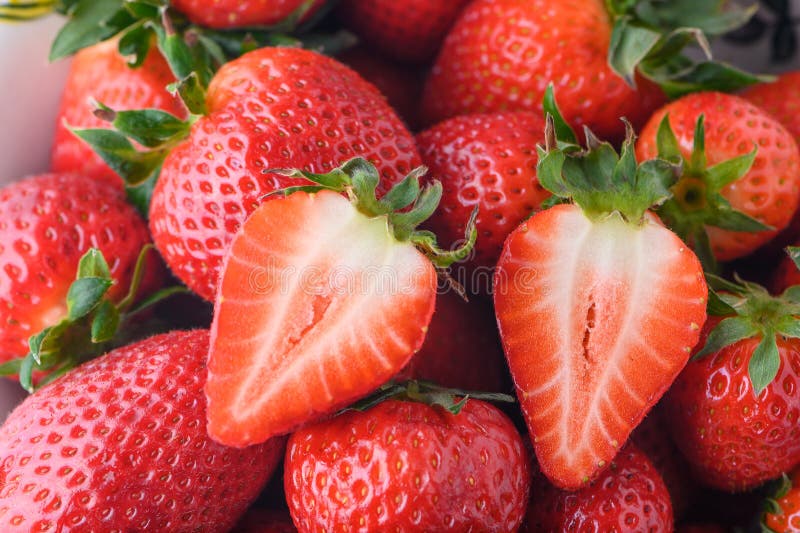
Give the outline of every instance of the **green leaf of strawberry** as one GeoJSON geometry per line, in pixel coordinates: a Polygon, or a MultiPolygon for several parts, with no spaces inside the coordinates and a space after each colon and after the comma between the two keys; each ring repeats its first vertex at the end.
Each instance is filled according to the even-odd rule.
{"type": "Polygon", "coordinates": [[[33,373],[39,371],[48,371],[48,375],[38,385],[48,383],[83,362],[103,353],[113,346],[117,334],[137,314],[174,294],[188,292],[182,287],[168,287],[150,295],[134,307],[145,271],[145,264],[149,254],[154,252],[152,245],[147,245],[140,252],[127,294],[116,304],[106,296],[114,282],[107,263],[99,250],[90,248],[81,259],[77,271],[76,279],[69,288],[66,299],[67,315],[58,323],[31,336],[29,340],[29,352],[25,357],[0,365],[0,375],[19,375],[20,383],[25,389],[32,392],[34,388],[33,373]]]}
{"type": "Polygon", "coordinates": [[[757,6],[753,5],[745,9],[724,8],[718,0],[682,0],[667,2],[655,0],[629,1],[610,0],[605,3],[615,21],[608,53],[609,65],[630,85],[635,87],[635,76],[637,72],[660,85],[670,98],[676,98],[684,94],[701,90],[734,91],[764,79],[726,64],[712,61],[708,38],[726,33],[743,25],[754,15],[757,6]],[[708,59],[697,61],[682,52],[689,45],[699,46],[708,59]]]}

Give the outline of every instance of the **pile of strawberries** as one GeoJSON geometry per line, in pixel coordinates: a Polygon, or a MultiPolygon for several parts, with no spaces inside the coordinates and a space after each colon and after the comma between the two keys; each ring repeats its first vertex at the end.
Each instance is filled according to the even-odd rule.
{"type": "Polygon", "coordinates": [[[0,531],[481,532],[800,531],[800,246],[800,72],[769,79],[712,60],[708,40],[746,25],[755,10],[716,0],[216,0],[62,0],[0,3],[0,18],[26,19],[52,8],[66,16],[51,58],[74,56],[61,103],[49,174],[23,178],[0,190],[0,373],[31,392],[0,427],[0,531]]]}

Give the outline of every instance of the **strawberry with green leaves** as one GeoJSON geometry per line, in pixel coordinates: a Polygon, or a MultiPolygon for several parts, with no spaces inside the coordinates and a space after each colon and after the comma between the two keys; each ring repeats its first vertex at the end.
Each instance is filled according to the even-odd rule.
{"type": "Polygon", "coordinates": [[[691,465],[698,480],[709,486],[731,492],[748,490],[776,477],[800,464],[800,392],[797,387],[800,377],[800,332],[798,318],[800,314],[800,293],[797,286],[788,288],[781,296],[772,296],[762,286],[742,281],[735,283],[710,276],[710,282],[719,292],[708,309],[716,316],[708,320],[693,357],[676,381],[665,400],[666,415],[673,439],[691,465]]]}
{"type": "Polygon", "coordinates": [[[119,52],[117,41],[107,41],[82,50],[73,58],[64,90],[56,123],[56,132],[52,151],[51,168],[56,172],[74,172],[119,184],[123,183],[118,176],[88,144],[72,133],[71,129],[101,128],[107,125],[103,119],[95,115],[95,101],[122,111],[148,108],[162,110],[183,119],[188,114],[179,96],[170,93],[166,87],[176,80],[167,63],[158,50],[150,50],[140,66],[133,68],[119,52]]]}
{"type": "Polygon", "coordinates": [[[327,174],[313,174],[295,170],[284,173],[305,183],[283,191],[289,196],[265,202],[253,212],[233,239],[220,276],[208,364],[208,434],[227,445],[244,446],[293,431],[297,427],[329,414],[376,389],[399,372],[424,342],[436,299],[437,268],[444,268],[468,255],[477,235],[473,223],[468,227],[464,246],[454,251],[439,250],[434,234],[416,229],[438,206],[442,187],[437,181],[420,190],[419,179],[425,167],[416,169],[378,201],[375,192],[381,177],[377,168],[358,157],[327,174]]]}
{"type": "Polygon", "coordinates": [[[554,106],[550,111],[545,146],[539,148],[538,182],[563,203],[536,213],[508,236],[495,272],[495,309],[506,356],[541,470],[557,487],[572,490],[585,486],[609,464],[641,420],[665,392],[686,363],[706,317],[707,288],[699,260],[679,237],[664,227],[649,209],[668,200],[677,170],[669,161],[653,160],[636,164],[631,130],[620,155],[586,129],[586,149],[582,149],[554,106]]]}
{"type": "Polygon", "coordinates": [[[210,440],[205,430],[205,402],[203,388],[208,341],[207,330],[166,333],[111,352],[80,367],[32,395],[19,405],[0,428],[0,530],[7,533],[38,531],[228,531],[261,491],[283,456],[283,438],[245,449],[228,448],[210,440]]]}
{"type": "MultiPolygon", "coordinates": [[[[20,359],[37,346],[29,346],[29,338],[52,326],[85,316],[104,295],[108,297],[107,310],[125,299],[128,305],[160,286],[162,270],[155,254],[142,251],[150,239],[145,223],[125,200],[124,194],[119,187],[80,175],[48,174],[28,178],[0,189],[0,325],[0,359],[3,375],[20,373],[20,359]],[[105,258],[102,266],[80,268],[82,256],[95,247],[105,258]],[[71,288],[80,270],[96,281],[80,282],[85,287],[71,288]],[[133,293],[129,294],[133,278],[138,278],[133,293]]],[[[85,354],[71,353],[72,358],[85,354]]],[[[28,366],[34,361],[26,357],[28,366]]]]}
{"type": "Polygon", "coordinates": [[[552,485],[540,473],[534,474],[531,500],[526,514],[524,531],[532,533],[560,533],[568,531],[619,532],[626,531],[673,532],[673,513],[668,490],[657,470],[645,454],[633,445],[627,444],[593,483],[575,492],[562,491],[552,485]]]}
{"type": "Polygon", "coordinates": [[[772,495],[765,500],[765,511],[762,516],[762,532],[767,533],[792,533],[800,531],[800,475],[796,473],[791,477],[784,475],[781,479],[780,483],[772,495]]]}
{"type": "Polygon", "coordinates": [[[674,97],[704,88],[733,90],[755,82],[757,78],[708,59],[696,61],[681,51],[690,43],[698,43],[708,52],[706,37],[721,34],[744,23],[752,14],[752,10],[723,9],[720,0],[605,0],[474,0],[464,9],[446,38],[427,82],[422,104],[425,121],[430,124],[458,115],[499,111],[538,110],[547,85],[554,82],[567,121],[575,127],[587,125],[603,139],[621,140],[625,133],[618,117],[626,117],[638,127],[663,102],[664,96],[674,97]]]}
{"type": "MultiPolygon", "coordinates": [[[[378,91],[354,72],[337,61],[314,52],[290,48],[262,48],[225,65],[212,80],[206,100],[209,113],[192,124],[188,138],[170,151],[163,164],[150,207],[150,225],[155,243],[170,268],[189,288],[208,300],[213,300],[223,260],[234,234],[267,194],[282,188],[302,184],[303,180],[265,171],[272,168],[300,168],[314,172],[329,172],[342,162],[357,156],[366,158],[378,167],[381,176],[379,191],[384,192],[420,162],[412,136],[378,91]]],[[[164,136],[183,135],[167,127],[164,136]]]]}
{"type": "Polygon", "coordinates": [[[300,532],[323,531],[460,531],[503,532],[516,531],[521,523],[528,499],[530,480],[530,466],[523,440],[512,423],[501,411],[485,401],[471,398],[454,405],[452,399],[436,389],[430,394],[413,389],[362,410],[348,410],[331,419],[307,426],[290,436],[285,463],[285,491],[294,522],[300,532]]]}
{"type": "Polygon", "coordinates": [[[672,188],[673,197],[659,209],[659,216],[687,242],[693,246],[708,270],[713,270],[716,261],[727,261],[745,256],[775,237],[777,231],[788,225],[797,208],[800,185],[800,153],[793,137],[778,121],[742,98],[717,92],[704,92],[686,96],[662,108],[652,116],[642,131],[636,149],[639,159],[655,157],[684,161],[682,176],[672,188]]]}

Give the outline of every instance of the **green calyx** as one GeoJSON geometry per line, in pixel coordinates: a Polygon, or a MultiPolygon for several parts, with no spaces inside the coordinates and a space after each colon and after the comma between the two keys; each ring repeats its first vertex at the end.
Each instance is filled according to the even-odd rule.
{"type": "Polygon", "coordinates": [[[670,98],[676,98],[688,93],[703,90],[715,90],[731,92],[770,78],[751,74],[724,63],[713,61],[708,40],[743,26],[757,12],[757,3],[743,9],[723,0],[606,0],[606,6],[614,25],[607,59],[611,68],[631,86],[635,86],[635,72],[659,85],[670,98]],[[706,58],[697,62],[683,51],[692,45],[700,49],[706,58]]]}
{"type": "Polygon", "coordinates": [[[730,231],[751,232],[767,231],[772,228],[740,211],[733,209],[729,201],[723,196],[722,191],[726,186],[742,178],[752,167],[757,151],[756,145],[748,154],[738,156],[710,167],[706,165],[704,115],[699,116],[695,128],[692,153],[688,159],[683,157],[679,144],[669,122],[669,116],[665,115],[660,124],[657,134],[658,158],[683,163],[683,170],[678,180],[671,188],[672,196],[657,212],[668,226],[692,246],[707,271],[716,271],[716,261],[710,246],[706,228],[711,226],[730,231]]]}
{"type": "Polygon", "coordinates": [[[30,337],[29,342],[29,353],[23,358],[15,359],[0,365],[0,375],[18,375],[21,386],[29,392],[34,392],[33,372],[43,371],[49,373],[38,385],[39,387],[51,382],[78,365],[103,353],[114,347],[117,336],[131,325],[128,321],[142,312],[174,294],[189,292],[185,288],[178,286],[168,287],[149,295],[145,299],[140,298],[140,286],[145,274],[145,265],[149,254],[155,253],[153,245],[146,245],[139,254],[129,288],[124,298],[116,304],[106,295],[115,282],[111,276],[107,262],[99,250],[91,248],[80,260],[75,281],[71,284],[66,297],[67,315],[59,322],[30,337]]]}
{"type": "Polygon", "coordinates": [[[270,196],[278,194],[288,195],[297,192],[317,192],[323,190],[345,193],[356,208],[370,218],[386,216],[389,227],[397,240],[411,242],[426,255],[438,268],[446,268],[456,262],[466,259],[474,247],[477,237],[476,221],[477,207],[473,212],[467,225],[463,243],[453,251],[439,248],[435,234],[416,228],[432,215],[438,206],[442,195],[442,185],[437,179],[421,188],[419,180],[427,171],[427,167],[418,167],[396,184],[381,198],[376,198],[380,176],[375,166],[364,158],[354,158],[326,174],[317,174],[295,169],[269,169],[264,172],[309,180],[313,185],[290,187],[265,195],[270,196]]]}
{"type": "Polygon", "coordinates": [[[732,282],[711,274],[706,274],[709,286],[708,315],[725,316],[709,334],[704,347],[694,355],[694,359],[701,358],[745,339],[756,338],[761,340],[751,356],[748,370],[756,397],[775,379],[781,363],[777,342],[778,336],[785,338],[800,338],[800,286],[790,287],[779,296],[773,296],[763,287],[755,283],[745,281],[737,277],[732,282]]]}
{"type": "Polygon", "coordinates": [[[634,146],[635,137],[631,125],[627,124],[627,135],[619,155],[611,144],[598,140],[589,129],[585,128],[586,148],[582,148],[578,143],[576,135],[563,118],[556,104],[552,84],[545,93],[544,106],[547,117],[544,147],[538,146],[539,161],[537,167],[537,174],[540,184],[555,196],[545,206],[570,200],[581,207],[587,217],[594,220],[604,218],[613,213],[618,213],[627,221],[634,224],[643,223],[646,211],[665,202],[671,195],[669,188],[675,181],[680,172],[680,165],[663,159],[654,159],[639,165],[635,159],[634,146]]]}
{"type": "Polygon", "coordinates": [[[423,403],[427,405],[438,405],[455,415],[459,414],[470,398],[485,401],[511,403],[515,401],[513,397],[507,394],[459,390],[443,387],[431,382],[416,380],[410,380],[402,383],[391,382],[382,386],[371,395],[350,406],[343,410],[365,411],[389,399],[395,399],[423,403]]]}

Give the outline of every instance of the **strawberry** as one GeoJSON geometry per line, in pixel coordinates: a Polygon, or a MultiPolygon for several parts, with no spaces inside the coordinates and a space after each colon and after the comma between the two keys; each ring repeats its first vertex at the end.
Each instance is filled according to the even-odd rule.
{"type": "MultiPolygon", "coordinates": [[[[141,250],[150,240],[146,224],[126,201],[123,191],[116,186],[76,174],[46,174],[25,179],[0,189],[0,325],[0,363],[26,355],[29,349],[28,338],[68,315],[67,295],[76,274],[82,256],[92,247],[97,247],[108,260],[110,277],[116,282],[108,288],[108,296],[116,302],[125,297],[141,250]]],[[[161,276],[155,257],[149,257],[141,294],[148,292],[159,285],[161,276]]]]}
{"type": "Polygon", "coordinates": [[[477,297],[472,297],[468,303],[456,293],[450,291],[437,294],[435,309],[423,345],[395,380],[415,379],[433,382],[443,386],[467,390],[503,392],[508,390],[510,383],[491,305],[477,297]]]}
{"type": "Polygon", "coordinates": [[[169,93],[166,86],[176,80],[159,51],[154,49],[148,53],[141,66],[133,69],[118,51],[116,41],[108,41],[82,50],[73,59],[62,97],[56,125],[56,132],[52,152],[51,168],[56,172],[74,172],[120,184],[120,178],[89,146],[71,132],[69,128],[96,128],[105,127],[105,122],[93,114],[95,101],[116,109],[125,110],[148,108],[160,109],[184,118],[187,112],[179,97],[169,93]]]}
{"type": "Polygon", "coordinates": [[[289,197],[265,202],[248,218],[233,241],[222,272],[215,308],[206,392],[208,399],[208,432],[215,439],[228,445],[245,446],[285,433],[361,398],[395,376],[422,345],[435,305],[437,279],[435,266],[444,267],[468,254],[476,236],[474,226],[468,229],[467,245],[454,252],[440,251],[431,233],[414,230],[435,208],[442,192],[438,181],[420,191],[418,179],[424,169],[417,169],[379,201],[375,198],[378,170],[363,159],[355,159],[325,176],[293,170],[286,175],[306,178],[312,185],[288,189],[289,197]],[[339,194],[347,190],[350,200],[339,194]],[[411,211],[399,211],[413,204],[411,211]]]}
{"type": "Polygon", "coordinates": [[[366,80],[375,85],[386,98],[389,104],[413,131],[418,125],[418,102],[421,97],[424,75],[419,68],[392,62],[373,54],[372,51],[363,46],[356,46],[337,56],[339,60],[355,71],[366,80]]]}
{"type": "Polygon", "coordinates": [[[800,185],[800,154],[793,137],[774,119],[745,100],[735,96],[714,92],[705,92],[686,96],[662,108],[652,116],[642,131],[636,148],[638,158],[643,159],[659,156],[665,158],[683,158],[685,162],[683,174],[673,188],[674,197],[658,212],[667,224],[693,245],[707,266],[711,267],[714,260],[726,261],[745,256],[774,237],[779,230],[788,224],[797,208],[800,185]]]}
{"type": "Polygon", "coordinates": [[[395,60],[412,63],[424,63],[433,58],[448,30],[469,0],[343,0],[339,3],[338,15],[343,25],[361,38],[367,46],[395,60]]]}
{"type": "Polygon", "coordinates": [[[466,531],[501,532],[516,531],[522,519],[529,492],[530,468],[522,439],[512,423],[494,406],[471,398],[457,415],[440,406],[392,399],[364,411],[347,411],[334,418],[299,430],[290,437],[286,457],[285,489],[292,517],[299,531],[466,531]]]}
{"type": "MultiPolygon", "coordinates": [[[[773,81],[754,85],[743,92],[741,96],[768,113],[781,123],[794,138],[796,142],[800,143],[800,119],[798,119],[797,110],[800,105],[800,71],[792,71],[781,74],[773,81]]],[[[779,256],[781,248],[796,241],[800,236],[800,210],[798,210],[789,225],[757,253],[762,257],[767,256],[779,256]]],[[[796,270],[792,265],[792,271],[796,270]]]]}
{"type": "Polygon", "coordinates": [[[789,289],[781,296],[771,296],[764,288],[752,283],[734,283],[711,277],[717,288],[726,290],[715,301],[714,310],[719,315],[708,320],[693,359],[682,372],[665,398],[666,414],[674,441],[692,466],[698,480],[709,486],[732,492],[751,489],[800,464],[800,428],[797,423],[800,412],[800,396],[796,384],[800,379],[800,339],[796,338],[797,317],[800,313],[795,290],[789,289]]]}
{"type": "Polygon", "coordinates": [[[783,292],[788,288],[795,285],[800,285],[800,270],[795,262],[799,256],[800,250],[797,246],[787,248],[788,254],[780,259],[777,267],[772,274],[772,278],[771,289],[774,294],[779,294],[783,292]]]}
{"type": "MultiPolygon", "coordinates": [[[[479,235],[471,265],[479,267],[487,274],[496,263],[507,235],[535,210],[551,194],[539,185],[536,176],[536,146],[544,140],[544,120],[539,114],[519,112],[470,115],[449,119],[419,134],[417,142],[423,161],[430,169],[432,174],[442,181],[444,189],[442,205],[430,220],[430,225],[446,243],[454,242],[462,236],[471,212],[477,206],[479,210],[477,225],[479,235]]],[[[486,287],[474,287],[467,285],[468,292],[488,292],[486,287]]]]}
{"type": "Polygon", "coordinates": [[[217,29],[224,29],[248,26],[267,25],[274,25],[288,19],[304,19],[323,5],[325,0],[217,0],[210,2],[203,0],[172,0],[171,5],[177,10],[183,13],[194,23],[217,29]]]}
{"type": "Polygon", "coordinates": [[[536,213],[508,236],[495,272],[495,310],[508,363],[542,472],[557,486],[571,491],[587,484],[613,459],[632,431],[671,384],[687,360],[704,321],[707,290],[699,260],[674,233],[663,227],[647,209],[668,199],[675,168],[665,161],[652,160],[636,166],[631,130],[619,157],[611,146],[587,132],[587,150],[578,150],[573,134],[555,109],[548,119],[547,147],[539,149],[538,181],[565,203],[536,213]],[[558,149],[552,130],[560,131],[558,149]]]}
{"type": "Polygon", "coordinates": [[[792,533],[800,531],[800,477],[796,472],[791,479],[787,476],[783,477],[779,486],[773,495],[766,500],[766,509],[762,517],[762,530],[766,532],[779,533],[792,533]]]}
{"type": "Polygon", "coordinates": [[[0,527],[4,532],[62,530],[99,531],[228,531],[267,481],[281,457],[283,443],[280,439],[242,450],[227,448],[210,440],[205,432],[203,387],[208,340],[206,330],[168,333],[119,349],[82,366],[34,394],[15,409],[0,430],[0,527]]]}
{"type": "Polygon", "coordinates": [[[549,484],[544,476],[535,474],[532,489],[532,498],[525,518],[527,530],[533,533],[558,533],[566,531],[632,531],[673,532],[673,517],[669,494],[665,485],[656,469],[644,454],[631,444],[625,447],[595,481],[575,493],[563,491],[549,484]]]}
{"type": "Polygon", "coordinates": [[[660,475],[669,492],[675,519],[679,520],[685,516],[699,495],[699,485],[691,478],[689,466],[670,436],[662,404],[657,404],[634,431],[631,436],[630,441],[647,456],[660,475]]]}
{"type": "Polygon", "coordinates": [[[208,115],[197,120],[188,140],[173,150],[164,163],[150,206],[150,225],[155,243],[171,269],[188,287],[207,299],[213,299],[223,258],[233,236],[247,217],[257,208],[265,194],[303,181],[263,171],[278,167],[295,167],[323,173],[358,154],[377,164],[383,179],[379,189],[383,191],[421,162],[411,136],[377,90],[352,71],[334,60],[311,51],[289,48],[262,48],[223,66],[211,83],[207,98],[208,115]]]}

